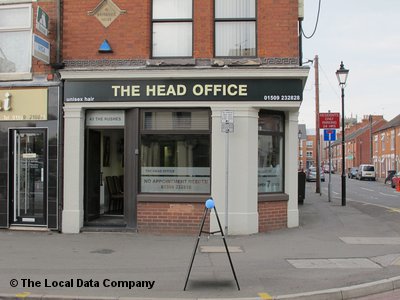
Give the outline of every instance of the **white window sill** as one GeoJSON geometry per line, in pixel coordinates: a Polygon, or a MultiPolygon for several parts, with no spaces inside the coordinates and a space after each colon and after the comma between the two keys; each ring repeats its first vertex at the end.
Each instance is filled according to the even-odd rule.
{"type": "Polygon", "coordinates": [[[32,73],[0,73],[0,81],[6,81],[23,80],[32,80],[32,73]]]}

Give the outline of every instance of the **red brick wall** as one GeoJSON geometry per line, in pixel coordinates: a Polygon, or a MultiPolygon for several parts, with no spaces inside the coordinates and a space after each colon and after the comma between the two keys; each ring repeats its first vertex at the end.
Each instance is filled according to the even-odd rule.
{"type": "Polygon", "coordinates": [[[258,202],[259,226],[259,232],[265,232],[285,228],[287,227],[287,201],[274,201],[270,202],[258,202]]]}
{"type": "MultiPolygon", "coordinates": [[[[87,0],[85,1],[64,1],[63,32],[63,56],[65,60],[82,59],[146,59],[150,57],[151,49],[151,0],[114,0],[120,9],[128,11],[124,14],[119,16],[108,28],[104,28],[95,16],[89,16],[87,12],[93,10],[101,0],[87,0]],[[104,39],[108,40],[114,52],[109,54],[98,53],[98,49],[104,39]]],[[[297,0],[258,0],[257,4],[258,18],[257,29],[258,39],[257,44],[259,57],[298,57],[298,26],[297,17],[298,9],[297,0]]],[[[194,0],[193,13],[194,17],[193,24],[194,28],[193,53],[194,58],[212,58],[214,54],[214,0],[194,0]]]]}
{"type": "Polygon", "coordinates": [[[64,28],[63,37],[63,51],[64,59],[88,59],[127,58],[131,59],[144,58],[148,58],[150,51],[150,19],[151,13],[150,8],[151,0],[114,0],[114,3],[122,10],[128,11],[118,17],[106,28],[99,22],[95,16],[89,16],[88,12],[93,10],[100,2],[100,0],[87,0],[85,1],[64,1],[64,11],[63,24],[64,28]],[[104,39],[108,40],[114,52],[109,54],[98,53],[99,48],[104,39]]]}
{"type": "Polygon", "coordinates": [[[298,45],[298,0],[264,0],[262,1],[257,1],[258,19],[257,27],[258,37],[258,41],[257,45],[258,49],[258,56],[263,57],[297,57],[299,52],[298,45]]]}
{"type": "MultiPolygon", "coordinates": [[[[137,209],[138,232],[164,233],[175,234],[198,234],[201,223],[204,213],[204,203],[165,203],[143,202],[139,202],[137,209]]],[[[208,231],[209,229],[209,213],[208,215],[203,230],[208,231]]]]}
{"type": "Polygon", "coordinates": [[[213,20],[214,11],[213,6],[214,0],[195,0],[193,9],[194,16],[194,20],[193,24],[194,28],[194,41],[193,56],[196,58],[209,58],[214,56],[214,18],[213,20]]]}

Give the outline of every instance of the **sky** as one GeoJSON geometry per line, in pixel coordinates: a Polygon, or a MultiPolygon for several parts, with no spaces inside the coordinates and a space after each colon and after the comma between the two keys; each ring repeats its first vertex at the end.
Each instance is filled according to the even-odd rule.
{"type": "MultiPolygon", "coordinates": [[[[350,69],[345,90],[345,117],[357,117],[359,122],[364,115],[375,114],[382,115],[388,121],[400,114],[400,0],[321,0],[321,6],[318,26],[315,35],[310,39],[303,38],[303,62],[314,59],[318,54],[319,62],[319,112],[341,112],[341,91],[335,73],[343,60],[345,68],[350,69]]],[[[304,90],[302,103],[299,116],[299,123],[306,124],[307,129],[315,128],[315,71],[313,63],[303,64],[310,66],[309,76],[304,90]]],[[[305,6],[303,30],[307,36],[312,34],[316,22],[319,0],[304,0],[305,6]]]]}

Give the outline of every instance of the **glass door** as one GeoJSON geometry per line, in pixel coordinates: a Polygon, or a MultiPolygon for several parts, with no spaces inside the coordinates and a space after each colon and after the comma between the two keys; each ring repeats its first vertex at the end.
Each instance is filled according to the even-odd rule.
{"type": "Polygon", "coordinates": [[[13,148],[13,170],[12,174],[13,180],[13,191],[11,197],[11,224],[40,225],[46,225],[47,197],[46,193],[47,189],[47,142],[45,129],[34,129],[32,130],[24,129],[13,130],[12,134],[13,148]]]}

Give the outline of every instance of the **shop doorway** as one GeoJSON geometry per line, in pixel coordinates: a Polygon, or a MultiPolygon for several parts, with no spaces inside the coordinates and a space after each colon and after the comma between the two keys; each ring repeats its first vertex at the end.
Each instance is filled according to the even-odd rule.
{"type": "Polygon", "coordinates": [[[10,187],[10,224],[17,225],[43,225],[47,225],[47,136],[46,129],[14,129],[10,131],[10,147],[11,151],[10,164],[10,181],[12,184],[10,187]]]}
{"type": "Polygon", "coordinates": [[[114,128],[105,128],[99,129],[91,128],[87,128],[86,132],[85,163],[85,183],[84,214],[85,226],[93,226],[122,227],[126,226],[124,218],[124,129],[114,128]]]}

